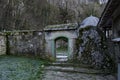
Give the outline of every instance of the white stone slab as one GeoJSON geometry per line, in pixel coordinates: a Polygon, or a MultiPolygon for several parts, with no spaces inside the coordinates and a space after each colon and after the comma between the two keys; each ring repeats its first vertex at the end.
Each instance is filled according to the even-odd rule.
{"type": "Polygon", "coordinates": [[[116,38],[111,40],[114,42],[120,42],[120,38],[116,38]]]}
{"type": "Polygon", "coordinates": [[[56,58],[68,58],[68,56],[56,56],[56,58]]]}

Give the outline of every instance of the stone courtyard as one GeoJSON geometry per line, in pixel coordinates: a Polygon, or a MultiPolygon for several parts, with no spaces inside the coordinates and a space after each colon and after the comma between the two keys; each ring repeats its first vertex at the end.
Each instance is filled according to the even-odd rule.
{"type": "Polygon", "coordinates": [[[77,73],[71,73],[67,72],[53,71],[46,71],[45,74],[45,78],[44,76],[43,80],[117,80],[111,75],[106,76],[98,75],[87,74],[77,73]]]}
{"type": "Polygon", "coordinates": [[[59,63],[61,64],[57,63],[55,63],[50,66],[45,67],[44,76],[43,74],[43,79],[41,80],[116,80],[116,77],[112,75],[106,73],[106,74],[98,70],[91,69],[87,68],[77,67],[74,66],[74,68],[72,65],[68,64],[67,63],[65,67],[65,63],[63,67],[62,65],[64,64],[59,63]]]}
{"type": "Polygon", "coordinates": [[[46,26],[43,31],[17,31],[11,31],[1,32],[0,35],[0,42],[1,40],[0,48],[0,52],[1,50],[3,54],[22,56],[31,56],[38,57],[42,59],[52,61],[53,63],[48,64],[50,65],[45,66],[43,75],[43,80],[116,80],[115,67],[115,62],[111,56],[110,52],[108,52],[108,45],[106,45],[107,42],[103,33],[101,30],[96,27],[99,20],[98,18],[93,16],[90,16],[83,20],[82,25],[79,26],[78,24],[74,23],[66,24],[54,25],[46,26]],[[57,46],[57,40],[64,41],[64,43],[58,43],[63,45],[60,51],[61,52],[57,51],[58,44],[57,46]],[[66,50],[64,51],[65,46],[66,44],[66,50]]]}
{"type": "Polygon", "coordinates": [[[63,2],[55,2],[56,0],[41,0],[6,0],[5,1],[0,0],[0,29],[0,80],[120,80],[120,18],[119,20],[120,14],[120,0],[63,0],[58,0],[63,2]],[[3,2],[6,5],[2,5],[3,2]],[[103,14],[102,12],[103,9],[103,14]]]}

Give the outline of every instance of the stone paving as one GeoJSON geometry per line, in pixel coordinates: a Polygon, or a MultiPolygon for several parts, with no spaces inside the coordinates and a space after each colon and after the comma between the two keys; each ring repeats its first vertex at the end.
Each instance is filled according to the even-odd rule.
{"type": "Polygon", "coordinates": [[[60,72],[60,71],[47,71],[45,72],[45,75],[44,77],[43,80],[116,80],[113,76],[109,75],[109,76],[92,75],[92,74],[82,74],[82,73],[68,73],[68,72],[60,72]],[[110,77],[109,77],[110,76],[110,77]]]}
{"type": "Polygon", "coordinates": [[[114,76],[110,75],[99,74],[96,72],[94,71],[96,70],[90,70],[85,68],[81,68],[77,69],[79,68],[76,69],[76,67],[68,66],[69,67],[65,66],[52,65],[48,66],[45,68],[44,75],[42,80],[117,80],[114,76]]]}

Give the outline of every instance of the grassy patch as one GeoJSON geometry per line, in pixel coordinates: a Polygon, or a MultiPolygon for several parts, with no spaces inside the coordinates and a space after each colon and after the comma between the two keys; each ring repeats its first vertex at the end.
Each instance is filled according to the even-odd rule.
{"type": "Polygon", "coordinates": [[[66,47],[62,47],[64,46],[57,48],[56,51],[57,53],[61,52],[59,53],[67,52],[68,50],[68,48],[66,47]]]}
{"type": "Polygon", "coordinates": [[[41,80],[42,74],[44,67],[44,63],[45,65],[46,61],[41,60],[37,58],[38,59],[32,58],[21,57],[15,56],[0,56],[0,80],[41,80]]]}

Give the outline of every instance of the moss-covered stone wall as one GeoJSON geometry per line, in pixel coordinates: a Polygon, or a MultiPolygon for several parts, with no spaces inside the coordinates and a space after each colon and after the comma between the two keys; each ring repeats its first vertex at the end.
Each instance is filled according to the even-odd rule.
{"type": "Polygon", "coordinates": [[[98,29],[96,28],[98,27],[89,26],[88,27],[82,28],[79,30],[79,36],[76,43],[78,44],[76,44],[77,46],[77,50],[76,57],[79,63],[87,64],[93,66],[94,68],[101,69],[107,69],[112,71],[113,70],[114,72],[115,68],[115,60],[113,60],[113,59],[110,55],[115,53],[110,53],[108,50],[107,40],[104,35],[104,33],[98,29]]]}
{"type": "Polygon", "coordinates": [[[45,51],[44,47],[45,48],[44,44],[45,45],[44,35],[42,31],[13,31],[11,32],[2,32],[0,35],[0,54],[20,55],[25,55],[30,56],[28,55],[35,56],[39,56],[43,58],[44,56],[45,58],[44,49],[45,51]]]}
{"type": "Polygon", "coordinates": [[[36,55],[43,56],[44,50],[44,36],[42,32],[40,31],[27,31],[29,32],[25,31],[26,32],[9,32],[11,33],[7,32],[8,36],[8,41],[9,41],[7,46],[9,46],[9,50],[10,54],[26,55],[36,55]]]}
{"type": "Polygon", "coordinates": [[[1,33],[0,34],[0,55],[6,54],[6,39],[5,34],[1,33]]]}

